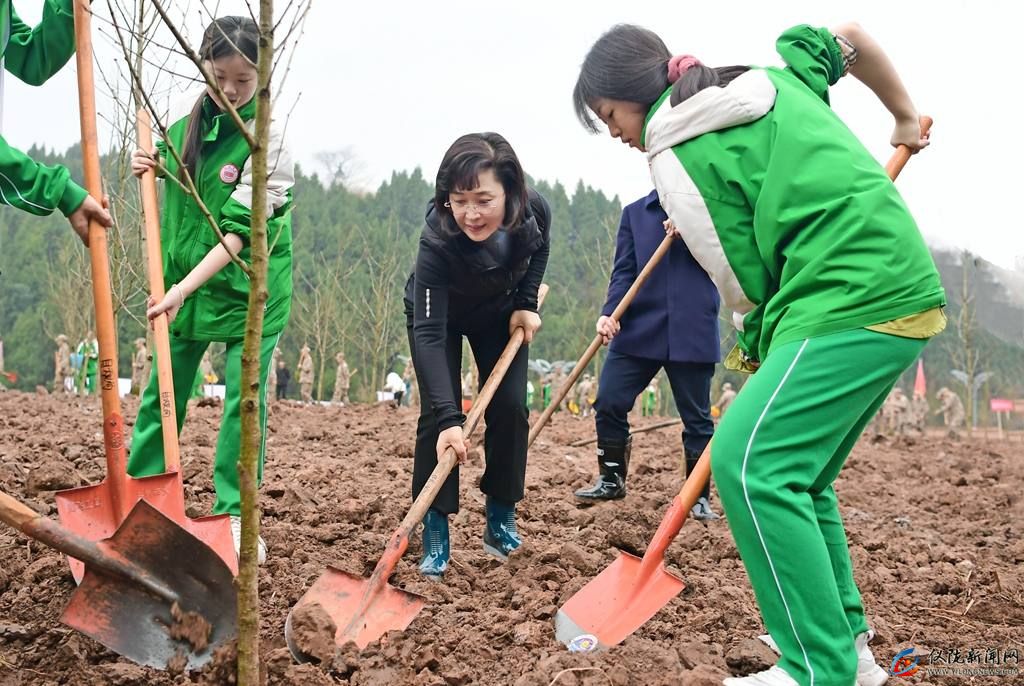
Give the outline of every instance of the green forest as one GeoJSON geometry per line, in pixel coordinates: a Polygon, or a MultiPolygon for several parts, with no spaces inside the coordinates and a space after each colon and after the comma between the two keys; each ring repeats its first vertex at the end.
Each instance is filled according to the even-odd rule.
{"type": "MultiPolygon", "coordinates": [[[[387,371],[400,371],[408,351],[401,295],[413,264],[426,204],[432,193],[431,181],[418,170],[396,172],[373,192],[351,190],[342,182],[299,169],[294,192],[294,299],[292,319],[281,340],[283,359],[294,369],[302,344],[311,346],[317,371],[314,396],[329,399],[333,388],[335,354],[343,350],[353,371],[352,399],[367,402],[381,388],[387,371]]],[[[55,335],[66,333],[73,348],[92,325],[92,302],[87,253],[61,216],[37,218],[4,206],[0,211],[0,336],[3,341],[6,371],[17,373],[16,387],[27,390],[52,384],[55,335]]],[[[529,351],[532,358],[573,361],[588,345],[604,298],[622,203],[634,200],[608,196],[580,182],[570,189],[559,182],[536,180],[533,185],[550,201],[553,211],[551,256],[545,281],[552,287],[542,315],[544,327],[529,351]]],[[[989,265],[965,253],[935,252],[947,293],[950,325],[923,353],[932,404],[935,391],[944,384],[965,396],[963,387],[948,373],[970,356],[977,357],[976,371],[992,371],[979,396],[980,420],[987,423],[988,397],[1024,398],[1024,306],[1013,302],[989,265]]],[[[109,237],[115,305],[119,331],[119,375],[129,377],[134,338],[147,335],[144,317],[146,294],[144,250],[136,184],[126,173],[126,159],[111,156],[104,159],[108,190],[117,222],[109,237]]],[[[65,164],[76,174],[82,165],[78,148],[59,155],[35,148],[28,153],[40,161],[65,164]]],[[[723,351],[733,347],[727,319],[722,317],[723,351]]],[[[713,395],[724,380],[741,383],[742,377],[720,371],[713,395]]],[[[911,390],[914,372],[910,369],[903,380],[904,390],[911,390]]]]}

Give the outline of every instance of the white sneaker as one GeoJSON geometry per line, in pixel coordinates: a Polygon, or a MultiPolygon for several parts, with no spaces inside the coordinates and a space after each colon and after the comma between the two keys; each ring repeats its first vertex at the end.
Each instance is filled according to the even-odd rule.
{"type": "MultiPolygon", "coordinates": [[[[855,645],[858,655],[857,678],[857,686],[881,686],[887,682],[888,678],[886,671],[877,664],[868,644],[874,636],[874,632],[870,629],[855,637],[855,645]]],[[[764,643],[776,653],[781,654],[773,638],[768,634],[758,635],[758,639],[764,643]]]]}
{"type": "MultiPolygon", "coordinates": [[[[242,525],[240,516],[230,515],[230,523],[236,556],[240,556],[241,531],[242,525]]],[[[267,547],[261,536],[258,539],[258,555],[257,557],[258,565],[262,565],[266,562],[267,554],[267,547]]]]}
{"type": "Polygon", "coordinates": [[[798,682],[794,679],[784,670],[777,666],[773,666],[767,670],[743,677],[734,677],[723,679],[723,686],[799,686],[798,682]]]}
{"type": "Polygon", "coordinates": [[[887,682],[888,678],[887,672],[877,664],[868,644],[874,637],[874,631],[870,629],[855,637],[855,644],[858,656],[857,679],[857,686],[881,686],[887,682]]]}

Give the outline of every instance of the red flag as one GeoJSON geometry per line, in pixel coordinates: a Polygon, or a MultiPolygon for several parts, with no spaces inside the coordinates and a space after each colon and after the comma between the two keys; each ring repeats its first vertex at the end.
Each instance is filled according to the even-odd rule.
{"type": "Polygon", "coordinates": [[[919,359],[914,387],[914,393],[915,395],[919,394],[926,397],[926,380],[923,365],[923,360],[919,359]]]}

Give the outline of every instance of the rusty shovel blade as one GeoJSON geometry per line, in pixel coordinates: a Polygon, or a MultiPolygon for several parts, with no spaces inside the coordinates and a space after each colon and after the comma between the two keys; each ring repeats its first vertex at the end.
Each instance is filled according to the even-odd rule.
{"type": "Polygon", "coordinates": [[[173,662],[180,668],[195,669],[209,661],[215,649],[237,635],[236,591],[232,572],[214,551],[145,501],[139,501],[111,537],[97,544],[112,559],[122,560],[137,573],[123,576],[103,571],[92,565],[87,565],[81,584],[75,591],[61,619],[64,623],[96,640],[113,651],[143,665],[163,669],[173,662]]]}

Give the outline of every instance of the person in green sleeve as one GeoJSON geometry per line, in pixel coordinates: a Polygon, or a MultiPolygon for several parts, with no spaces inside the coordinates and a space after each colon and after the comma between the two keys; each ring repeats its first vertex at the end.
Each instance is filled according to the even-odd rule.
{"type": "MultiPolygon", "coordinates": [[[[214,463],[215,514],[230,514],[237,552],[240,539],[240,500],[237,464],[240,452],[240,384],[242,345],[248,308],[249,282],[244,270],[231,259],[231,254],[250,262],[251,211],[254,201],[267,203],[269,256],[266,302],[260,356],[260,385],[266,387],[273,352],[290,315],[292,288],[292,246],[291,213],[294,166],[277,122],[272,122],[268,148],[269,174],[265,198],[253,199],[253,174],[248,143],[218,101],[216,93],[206,89],[174,107],[167,118],[169,140],[161,142],[154,151],[134,151],[131,168],[138,177],[161,162],[164,174],[181,177],[186,171],[195,181],[205,205],[225,237],[222,243],[195,201],[178,183],[165,183],[161,230],[166,295],[160,303],[150,301],[149,319],[166,312],[171,322],[171,353],[179,432],[202,358],[211,342],[225,342],[225,400],[214,463]],[[166,153],[169,143],[179,152],[186,168],[181,170],[174,156],[166,153]]],[[[257,25],[249,17],[221,17],[207,27],[199,52],[233,107],[247,123],[255,117],[256,63],[259,37],[257,25]]],[[[128,470],[133,477],[164,472],[158,385],[152,379],[142,397],[134,430],[128,470]]],[[[266,402],[261,402],[260,419],[264,442],[260,449],[258,478],[262,480],[267,412],[266,402]]],[[[265,561],[267,546],[259,539],[259,561],[265,561]]]]}
{"type": "MultiPolygon", "coordinates": [[[[59,165],[48,166],[38,163],[12,146],[0,135],[0,202],[38,216],[46,216],[57,210],[67,217],[74,231],[87,246],[89,221],[96,221],[106,228],[112,226],[112,219],[102,203],[89,196],[86,190],[72,181],[68,169],[59,165]]],[[[35,27],[28,26],[18,16],[10,0],[0,0],[0,60],[4,69],[0,72],[0,112],[2,112],[4,70],[27,84],[35,86],[41,85],[63,67],[74,53],[75,45],[72,0],[45,0],[42,21],[35,27]]]]}
{"type": "Polygon", "coordinates": [[[83,395],[89,395],[96,392],[97,387],[98,373],[99,344],[94,332],[90,330],[79,344],[76,349],[82,361],[80,372],[80,381],[79,385],[80,391],[83,395]]]}
{"type": "Polygon", "coordinates": [[[738,349],[725,362],[756,373],[743,385],[712,439],[711,464],[726,515],[772,641],[780,653],[779,664],[764,672],[725,680],[726,686],[880,686],[888,676],[876,663],[867,644],[871,636],[855,581],[833,484],[853,445],[903,371],[918,358],[927,340],[943,329],[945,296],[935,265],[911,214],[885,171],[829,107],[829,87],[848,71],[870,88],[896,119],[891,144],[925,148],[917,111],[887,56],[859,25],[849,24],[832,30],[801,25],[788,30],[776,41],[785,68],[707,67],[691,55],[674,56],[655,33],[639,27],[619,24],[597,40],[584,61],[574,92],[575,113],[586,128],[596,132],[599,119],[613,137],[645,153],[670,231],[678,233],[716,285],[737,326],[738,349]]]}

